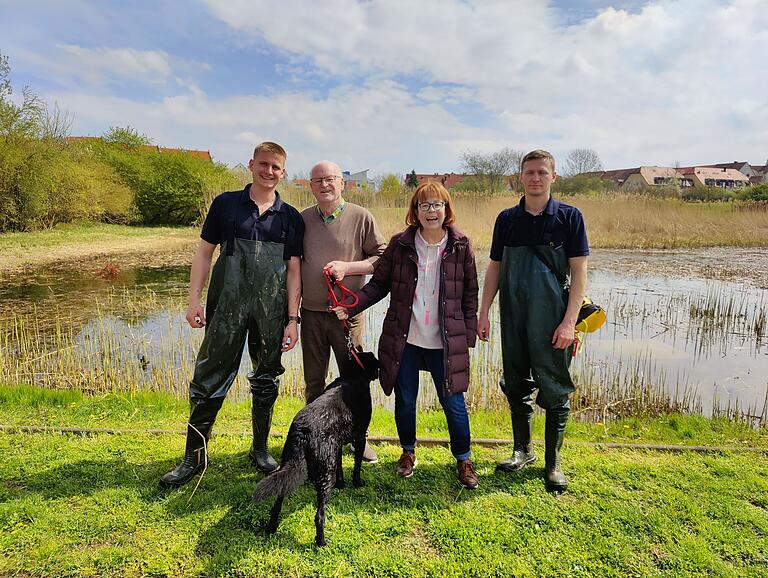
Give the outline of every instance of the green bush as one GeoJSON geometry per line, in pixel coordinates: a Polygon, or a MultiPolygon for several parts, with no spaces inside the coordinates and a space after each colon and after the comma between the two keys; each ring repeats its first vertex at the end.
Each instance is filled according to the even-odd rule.
{"type": "Polygon", "coordinates": [[[745,188],[737,193],[736,196],[739,200],[752,201],[768,201],[768,183],[745,188]]]}
{"type": "Polygon", "coordinates": [[[680,198],[686,201],[716,202],[729,201],[733,200],[735,194],[733,190],[717,187],[688,187],[681,190],[680,194],[680,198]]]}
{"type": "Polygon", "coordinates": [[[569,177],[560,177],[552,184],[552,192],[556,194],[566,195],[585,194],[595,194],[615,190],[616,187],[613,181],[603,179],[598,176],[580,175],[569,177]]]}
{"type": "Polygon", "coordinates": [[[97,143],[96,147],[102,159],[110,165],[131,189],[135,196],[135,207],[143,223],[153,225],[187,225],[197,223],[205,209],[206,201],[220,191],[240,188],[237,179],[224,165],[211,163],[205,160],[182,153],[160,153],[149,148],[125,146],[121,144],[97,143]]]}
{"type": "Polygon", "coordinates": [[[48,228],[60,223],[81,219],[115,222],[131,222],[132,218],[133,194],[112,169],[87,152],[68,146],[60,141],[40,140],[29,140],[0,144],[0,231],[48,228]]]}

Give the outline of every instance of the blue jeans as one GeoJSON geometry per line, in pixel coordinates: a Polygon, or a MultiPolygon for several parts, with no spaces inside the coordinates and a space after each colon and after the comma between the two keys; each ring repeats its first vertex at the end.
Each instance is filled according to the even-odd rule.
{"type": "Polygon", "coordinates": [[[471,459],[469,422],[463,393],[457,393],[446,397],[443,387],[445,373],[443,349],[427,349],[406,343],[403,353],[395,387],[395,418],[400,444],[404,451],[414,451],[416,444],[416,403],[419,386],[419,369],[426,366],[433,379],[439,400],[446,416],[450,438],[451,452],[457,460],[471,459]]]}

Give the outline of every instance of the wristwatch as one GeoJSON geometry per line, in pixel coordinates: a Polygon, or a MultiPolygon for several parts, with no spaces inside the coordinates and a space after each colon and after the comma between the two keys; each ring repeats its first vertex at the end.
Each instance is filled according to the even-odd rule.
{"type": "Polygon", "coordinates": [[[297,315],[294,316],[290,315],[288,317],[288,321],[294,321],[298,324],[297,325],[301,324],[301,317],[297,315]]]}

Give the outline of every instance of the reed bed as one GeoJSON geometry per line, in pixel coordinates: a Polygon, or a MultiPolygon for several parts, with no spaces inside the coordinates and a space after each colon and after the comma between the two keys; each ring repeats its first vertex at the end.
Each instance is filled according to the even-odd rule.
{"type": "MultiPolygon", "coordinates": [[[[768,245],[768,214],[763,205],[737,202],[694,203],[672,198],[662,198],[639,194],[615,193],[597,193],[557,197],[565,202],[577,206],[584,214],[591,245],[596,248],[618,248],[671,249],[711,246],[755,247],[768,245]]],[[[518,203],[520,196],[515,194],[495,195],[462,192],[453,194],[453,203],[457,216],[457,224],[472,240],[475,247],[485,249],[490,247],[493,225],[499,212],[518,203]]],[[[370,194],[354,193],[346,196],[349,200],[367,207],[375,216],[385,235],[390,236],[403,229],[409,192],[405,191],[399,195],[370,194]]],[[[285,191],[286,199],[297,207],[305,207],[315,203],[314,198],[308,190],[290,188],[285,191]]]]}
{"type": "MultiPolygon", "coordinates": [[[[0,319],[0,376],[7,383],[28,383],[52,389],[75,389],[87,392],[134,392],[142,390],[169,392],[182,398],[187,396],[187,384],[203,334],[188,327],[183,317],[185,297],[181,291],[161,293],[148,289],[141,291],[116,290],[94,304],[92,318],[81,321],[68,312],[58,312],[51,321],[33,311],[0,319]]],[[[651,354],[613,358],[609,363],[592,354],[588,337],[582,346],[573,371],[577,389],[572,401],[573,414],[583,420],[598,421],[631,415],[657,415],[673,412],[700,414],[704,412],[697,388],[689,384],[685,375],[668,376],[661,370],[651,354]]],[[[660,299],[654,306],[638,302],[635,296],[617,294],[605,303],[615,327],[628,322],[647,324],[653,319],[677,331],[689,315],[700,336],[729,335],[759,326],[764,329],[750,336],[753,342],[765,339],[766,304],[746,309],[736,299],[714,289],[705,295],[675,295],[660,299]],[[707,311],[706,319],[717,318],[718,324],[694,324],[707,311]]],[[[466,399],[469,409],[498,409],[506,407],[506,400],[497,385],[502,374],[499,326],[494,320],[490,343],[481,343],[471,352],[472,384],[466,399]]],[[[283,357],[282,395],[302,397],[304,388],[299,347],[283,357]]],[[[736,404],[724,405],[717,402],[712,414],[766,424],[766,407],[741,407],[736,404]]],[[[377,332],[386,306],[385,302],[366,312],[367,342],[374,351],[377,346],[377,332]]],[[[419,409],[439,409],[439,404],[428,374],[423,373],[419,409]]],[[[251,363],[245,359],[232,391],[240,399],[249,395],[247,373],[251,363]]],[[[394,400],[385,397],[377,388],[374,393],[374,404],[391,409],[394,400]]],[[[498,312],[493,310],[490,319],[498,320],[498,312]]]]}

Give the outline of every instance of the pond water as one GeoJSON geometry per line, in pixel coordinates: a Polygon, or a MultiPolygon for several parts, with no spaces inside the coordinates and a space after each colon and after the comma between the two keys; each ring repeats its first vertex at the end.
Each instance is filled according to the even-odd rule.
{"type": "MultiPolygon", "coordinates": [[[[712,249],[676,252],[594,251],[590,264],[588,295],[608,311],[608,323],[600,331],[586,336],[571,368],[579,387],[582,408],[603,409],[643,397],[643,403],[653,403],[664,393],[668,403],[707,414],[728,410],[758,416],[764,413],[768,384],[766,265],[762,250],[712,249]]],[[[62,387],[77,385],[81,379],[97,390],[102,382],[170,390],[184,395],[202,332],[190,330],[184,319],[189,266],[150,266],[132,265],[121,270],[93,261],[70,267],[29,271],[21,275],[0,277],[0,330],[4,334],[0,356],[0,379],[11,381],[27,377],[47,386],[62,387]]],[[[497,384],[501,369],[498,329],[498,312],[494,310],[491,341],[473,350],[473,384],[468,400],[471,406],[482,407],[502,403],[497,384]]],[[[293,394],[302,392],[299,348],[284,357],[284,388],[293,394]]],[[[384,301],[367,313],[367,344],[374,349],[386,305],[384,301]]],[[[245,355],[235,390],[240,397],[247,394],[248,359],[245,355]]],[[[423,389],[422,407],[435,404],[432,386],[423,389]]],[[[393,400],[377,397],[377,402],[389,407],[393,400]]],[[[479,262],[479,272],[484,271],[485,263],[479,262]]]]}

